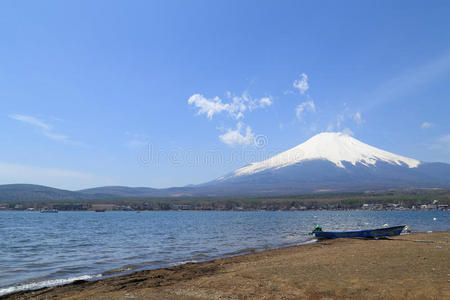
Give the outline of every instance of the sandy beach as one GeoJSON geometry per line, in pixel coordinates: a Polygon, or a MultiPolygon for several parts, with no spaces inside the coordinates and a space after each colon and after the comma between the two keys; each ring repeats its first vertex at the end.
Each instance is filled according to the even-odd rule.
{"type": "Polygon", "coordinates": [[[342,239],[324,241],[312,244],[296,246],[200,263],[190,263],[168,268],[137,272],[132,274],[90,282],[80,281],[68,285],[6,295],[0,299],[450,299],[450,231],[444,232],[410,234],[383,240],[342,239]]]}

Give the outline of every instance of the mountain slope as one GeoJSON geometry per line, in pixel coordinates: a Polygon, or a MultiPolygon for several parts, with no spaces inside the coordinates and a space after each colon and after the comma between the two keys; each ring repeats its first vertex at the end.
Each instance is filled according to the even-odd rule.
{"type": "Polygon", "coordinates": [[[258,195],[306,193],[325,191],[353,191],[442,187],[446,188],[450,187],[450,165],[441,163],[427,163],[388,152],[363,143],[350,136],[340,133],[321,133],[301,144],[266,160],[248,165],[204,185],[211,192],[234,194],[253,194],[258,195]]]}
{"type": "Polygon", "coordinates": [[[340,133],[325,132],[317,135],[305,142],[293,148],[268,159],[263,161],[250,164],[233,172],[233,176],[240,176],[253,174],[271,169],[278,169],[303,162],[313,160],[327,160],[341,168],[345,168],[343,163],[346,162],[356,165],[358,163],[367,166],[374,165],[378,162],[385,162],[401,166],[406,165],[410,168],[415,168],[420,165],[420,161],[391,153],[374,147],[361,142],[350,136],[340,133]]]}

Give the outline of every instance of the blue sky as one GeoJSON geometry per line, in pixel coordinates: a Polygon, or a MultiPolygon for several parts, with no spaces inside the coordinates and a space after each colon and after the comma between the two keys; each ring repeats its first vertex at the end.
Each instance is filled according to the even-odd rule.
{"type": "Polygon", "coordinates": [[[323,131],[344,131],[373,146],[420,160],[450,162],[450,1],[111,1],[104,1],[1,1],[0,6],[0,139],[0,183],[32,183],[70,189],[78,189],[102,185],[118,185],[164,187],[199,183],[211,180],[241,166],[290,148],[323,131]]]}

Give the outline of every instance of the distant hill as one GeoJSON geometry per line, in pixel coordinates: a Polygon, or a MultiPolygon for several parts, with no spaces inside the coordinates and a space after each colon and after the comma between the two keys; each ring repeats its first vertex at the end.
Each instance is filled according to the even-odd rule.
{"type": "Polygon", "coordinates": [[[159,191],[157,189],[145,187],[138,187],[116,186],[106,186],[104,187],[99,187],[80,190],[76,192],[86,195],[96,196],[103,195],[118,197],[135,197],[152,196],[159,191]]]}
{"type": "Polygon", "coordinates": [[[61,201],[88,200],[129,199],[159,197],[168,197],[191,196],[195,194],[188,192],[192,189],[183,187],[177,188],[157,189],[142,187],[110,186],[100,187],[76,191],[71,191],[44,186],[29,184],[8,184],[6,185],[0,185],[0,202],[27,201],[61,201]]]}
{"type": "Polygon", "coordinates": [[[0,202],[15,201],[38,201],[61,200],[68,200],[87,199],[86,195],[76,192],[53,188],[45,186],[28,184],[8,184],[6,185],[0,185],[0,202]]]}

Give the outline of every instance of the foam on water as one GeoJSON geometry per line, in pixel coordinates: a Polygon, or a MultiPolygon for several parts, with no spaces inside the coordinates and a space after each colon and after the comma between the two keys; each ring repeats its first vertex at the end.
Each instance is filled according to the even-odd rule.
{"type": "Polygon", "coordinates": [[[102,274],[96,274],[94,275],[85,275],[59,279],[41,281],[39,282],[33,282],[4,288],[0,288],[0,296],[20,291],[29,290],[34,290],[42,288],[47,287],[62,285],[71,283],[78,280],[88,280],[98,278],[102,276],[102,274]]]}

